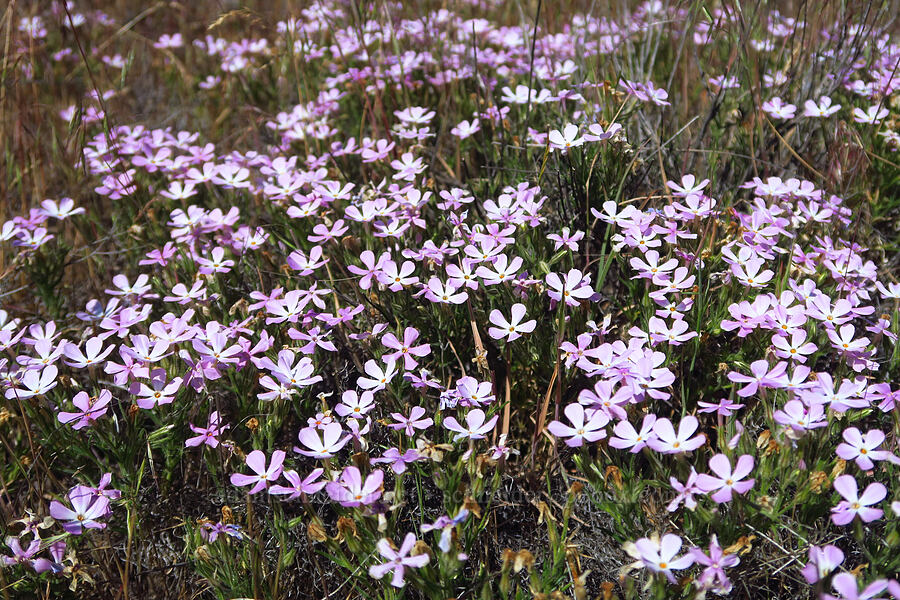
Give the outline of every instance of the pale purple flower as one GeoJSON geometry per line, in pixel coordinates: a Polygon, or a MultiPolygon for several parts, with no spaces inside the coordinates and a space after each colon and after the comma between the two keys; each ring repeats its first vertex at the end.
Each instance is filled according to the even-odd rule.
{"type": "Polygon", "coordinates": [[[46,394],[50,390],[56,387],[58,370],[55,365],[50,364],[41,370],[33,369],[26,371],[21,380],[22,388],[11,387],[6,390],[5,395],[6,399],[25,399],[46,394]]]}
{"type": "Polygon", "coordinates": [[[591,298],[595,293],[591,286],[591,278],[590,274],[585,274],[577,269],[571,269],[566,274],[561,277],[559,273],[551,272],[546,276],[547,293],[550,298],[558,302],[563,301],[568,305],[574,307],[579,306],[579,300],[591,298]]]}
{"type": "Polygon", "coordinates": [[[364,369],[368,377],[361,376],[357,378],[357,386],[365,390],[380,391],[386,387],[397,373],[395,360],[389,359],[380,364],[374,360],[370,359],[364,364],[364,369]]]}
{"type": "Polygon", "coordinates": [[[473,439],[484,439],[486,434],[493,430],[498,420],[498,414],[487,420],[484,411],[476,408],[468,412],[465,417],[466,426],[461,426],[454,417],[448,417],[442,421],[445,428],[456,433],[453,439],[455,441],[465,438],[473,439]]]}
{"type": "Polygon", "coordinates": [[[735,410],[736,411],[744,407],[744,404],[737,403],[728,398],[722,398],[716,403],[701,401],[696,402],[700,408],[698,408],[698,413],[715,413],[724,417],[731,416],[735,410]]]}
{"type": "Polygon", "coordinates": [[[414,435],[416,429],[425,430],[433,425],[433,419],[429,417],[425,417],[427,410],[422,407],[416,406],[411,409],[409,418],[399,413],[391,413],[391,416],[398,422],[387,425],[390,428],[396,430],[404,430],[405,434],[410,437],[414,435]]]}
{"type": "Polygon", "coordinates": [[[706,442],[706,437],[701,433],[694,437],[691,437],[699,427],[699,421],[689,414],[680,421],[677,433],[669,419],[665,418],[657,420],[654,424],[653,429],[655,437],[648,440],[647,445],[654,450],[666,454],[678,454],[692,451],[701,447],[706,442]]]}
{"type": "Polygon", "coordinates": [[[65,361],[66,364],[77,369],[82,369],[102,363],[116,347],[112,344],[104,349],[103,346],[103,340],[98,337],[93,337],[84,342],[84,350],[71,343],[67,343],[63,351],[63,355],[70,360],[65,361]]]}
{"type": "Polygon", "coordinates": [[[392,471],[397,474],[405,473],[408,464],[419,460],[425,458],[415,450],[409,449],[403,452],[396,448],[390,448],[384,452],[383,456],[370,459],[370,464],[389,463],[392,471]]]}
{"type": "Polygon", "coordinates": [[[566,446],[577,447],[583,445],[584,441],[594,442],[606,437],[605,427],[609,422],[609,417],[602,411],[589,409],[586,412],[582,404],[573,403],[565,406],[564,413],[570,422],[571,426],[555,420],[550,422],[547,427],[550,433],[559,438],[565,438],[566,446]]]}
{"type": "Polygon", "coordinates": [[[577,231],[570,235],[570,229],[567,227],[563,227],[561,234],[548,234],[546,238],[554,242],[554,251],[558,251],[564,246],[573,252],[578,252],[578,243],[584,236],[584,231],[577,231]]]}
{"type": "Polygon", "coordinates": [[[291,486],[273,485],[269,488],[269,494],[274,495],[286,495],[286,500],[294,500],[302,494],[312,495],[325,487],[327,481],[317,481],[320,476],[324,473],[324,469],[320,468],[316,468],[311,473],[301,480],[297,472],[293,470],[286,470],[282,474],[291,486]]]}
{"type": "Polygon", "coordinates": [[[669,481],[671,486],[677,493],[676,497],[667,505],[667,511],[674,512],[683,503],[690,510],[694,510],[698,504],[693,495],[703,493],[696,484],[699,476],[692,466],[691,471],[684,485],[674,477],[670,477],[669,481]]]}
{"type": "Polygon", "coordinates": [[[354,466],[348,466],[343,471],[338,481],[327,482],[326,490],[330,498],[346,507],[355,507],[372,504],[380,498],[383,490],[382,486],[384,474],[382,470],[374,470],[364,481],[358,468],[354,466]]]}
{"type": "Polygon", "coordinates": [[[857,123],[866,124],[878,124],[889,115],[889,110],[881,105],[873,105],[864,111],[860,108],[854,108],[852,112],[852,117],[857,123]]]}
{"type": "Polygon", "coordinates": [[[883,579],[876,580],[868,585],[862,590],[859,590],[859,583],[856,576],[852,573],[844,572],[834,576],[832,580],[832,588],[841,595],[835,596],[828,594],[822,596],[823,600],[883,600],[883,597],[877,596],[888,587],[888,581],[883,579]]]}
{"type": "Polygon", "coordinates": [[[778,363],[770,369],[768,363],[764,358],[751,363],[750,368],[752,375],[748,376],[735,371],[728,372],[728,379],[733,382],[747,384],[736,392],[743,398],[754,395],[760,387],[782,387],[786,379],[785,374],[788,363],[783,361],[778,363]]]}
{"type": "Polygon", "coordinates": [[[511,308],[511,315],[508,321],[498,309],[492,310],[489,316],[490,322],[496,327],[488,327],[488,333],[492,339],[497,339],[506,338],[507,343],[513,341],[526,333],[530,333],[536,328],[536,322],[534,319],[522,322],[526,314],[526,308],[524,304],[516,303],[511,308]]]}
{"type": "Polygon", "coordinates": [[[565,154],[569,148],[581,146],[584,142],[584,137],[579,136],[579,130],[577,125],[569,123],[564,126],[562,133],[558,130],[550,130],[548,139],[551,151],[560,150],[565,154]]]}
{"type": "Polygon", "coordinates": [[[185,442],[185,447],[195,447],[204,444],[216,449],[219,444],[218,436],[231,426],[227,424],[220,424],[220,417],[218,411],[214,411],[209,415],[207,427],[203,428],[190,424],[189,425],[193,433],[198,434],[194,437],[188,438],[185,442]]]}
{"type": "Polygon", "coordinates": [[[786,103],[779,97],[774,97],[762,104],[762,110],[775,119],[790,119],[795,116],[796,106],[792,104],[786,103]]]}
{"type": "Polygon", "coordinates": [[[343,429],[340,423],[330,422],[321,429],[321,438],[318,427],[308,427],[301,429],[298,435],[299,440],[308,450],[294,447],[294,451],[302,455],[318,459],[325,459],[334,456],[350,439],[350,435],[342,437],[343,429]]]}
{"type": "Polygon", "coordinates": [[[631,553],[643,563],[645,567],[656,573],[664,574],[673,585],[676,581],[672,571],[685,569],[691,566],[695,560],[691,553],[678,557],[676,556],[681,548],[683,542],[679,536],[672,534],[666,534],[661,539],[641,538],[635,542],[631,553]]]}
{"type": "Polygon", "coordinates": [[[843,526],[852,522],[857,515],[862,521],[867,523],[879,519],[883,516],[883,510],[871,507],[881,502],[887,495],[887,489],[881,483],[875,482],[870,483],[860,496],[858,492],[857,482],[853,476],[844,474],[836,478],[833,485],[835,490],[842,496],[843,500],[832,509],[832,520],[836,525],[843,526]]]}
{"type": "Polygon", "coordinates": [[[744,495],[754,486],[755,479],[744,480],[754,467],[754,458],[750,455],[743,455],[739,457],[733,470],[727,456],[723,454],[718,454],[709,459],[709,468],[718,476],[716,477],[706,474],[699,474],[697,482],[698,487],[706,493],[715,492],[711,494],[711,498],[718,503],[726,503],[732,501],[732,492],[744,495]]]}
{"type": "Polygon", "coordinates": [[[414,345],[420,334],[418,330],[412,327],[406,327],[404,331],[402,343],[393,333],[384,334],[381,344],[396,351],[382,356],[382,360],[391,360],[396,361],[402,358],[404,362],[404,369],[409,370],[415,369],[419,363],[414,357],[423,357],[431,354],[431,349],[429,344],[414,345]]]}
{"type": "Polygon", "coordinates": [[[808,117],[819,118],[831,116],[841,109],[841,104],[832,104],[832,99],[827,96],[821,96],[818,104],[812,100],[806,100],[804,103],[804,109],[803,116],[808,117]]]}
{"type": "Polygon", "coordinates": [[[802,402],[798,400],[791,400],[786,402],[783,409],[774,411],[773,416],[775,421],[780,424],[791,428],[795,433],[800,434],[808,430],[825,427],[827,423],[824,407],[820,404],[813,404],[808,407],[802,402]]]}
{"type": "Polygon", "coordinates": [[[5,566],[26,565],[32,564],[33,558],[40,550],[41,542],[39,538],[32,539],[26,548],[22,549],[19,537],[8,536],[5,541],[12,554],[11,556],[5,555],[0,555],[0,560],[5,566]]]}
{"type": "Polygon", "coordinates": [[[106,414],[110,402],[112,398],[110,390],[103,389],[98,396],[91,396],[85,391],[79,392],[71,401],[79,411],[77,412],[71,412],[59,411],[57,418],[60,423],[66,424],[73,423],[73,429],[78,430],[92,425],[94,421],[106,414]]]}
{"type": "Polygon", "coordinates": [[[106,527],[106,524],[98,521],[108,515],[109,499],[102,495],[98,496],[94,494],[92,489],[84,486],[76,486],[69,491],[68,498],[71,508],[55,500],[50,503],[50,516],[58,521],[62,521],[62,528],[69,533],[80,536],[84,528],[92,528],[101,529],[106,527]]]}
{"type": "Polygon", "coordinates": [[[863,434],[855,427],[849,427],[843,431],[842,436],[845,441],[837,446],[836,453],[839,457],[847,461],[855,460],[858,467],[866,472],[874,468],[874,461],[888,460],[895,464],[900,464],[900,460],[887,450],[878,450],[885,439],[885,434],[879,430],[871,430],[863,434]]]}
{"type": "Polygon", "coordinates": [[[446,553],[450,551],[452,538],[452,534],[456,526],[464,522],[469,515],[469,511],[465,508],[460,508],[456,516],[452,518],[444,514],[431,524],[423,523],[421,528],[424,533],[440,529],[441,533],[438,545],[442,552],[446,553]]]}
{"type": "Polygon", "coordinates": [[[632,453],[640,452],[655,435],[653,428],[658,417],[653,414],[646,414],[643,419],[640,430],[636,430],[634,426],[629,422],[625,420],[619,421],[615,426],[613,430],[615,435],[609,439],[609,446],[620,449],[628,449],[632,453]]]}
{"type": "Polygon", "coordinates": [[[253,486],[248,493],[254,494],[266,488],[281,475],[283,463],[286,455],[284,451],[278,450],[274,451],[270,462],[267,467],[265,454],[260,450],[255,450],[246,455],[246,464],[256,474],[248,475],[233,472],[230,478],[232,485],[239,486],[253,486]]]}
{"type": "Polygon", "coordinates": [[[809,584],[813,584],[826,577],[843,563],[845,557],[843,552],[835,546],[831,545],[820,547],[812,545],[809,549],[809,562],[800,570],[804,577],[809,584]]]}
{"type": "Polygon", "coordinates": [[[726,554],[717,541],[717,536],[713,534],[710,541],[708,554],[703,552],[700,548],[692,548],[690,552],[696,563],[705,567],[695,582],[702,590],[709,590],[722,595],[727,594],[732,590],[732,585],[724,570],[736,566],[741,562],[737,554],[726,554]]]}
{"type": "Polygon", "coordinates": [[[417,541],[414,533],[407,533],[399,550],[395,550],[389,540],[382,538],[376,545],[377,550],[387,562],[370,566],[368,571],[370,576],[376,579],[380,579],[390,572],[394,573],[390,584],[397,588],[402,588],[405,584],[404,576],[406,568],[420,568],[429,562],[429,554],[410,555],[417,541]]]}
{"type": "Polygon", "coordinates": [[[365,391],[360,394],[353,390],[347,390],[342,393],[341,402],[334,408],[339,416],[360,419],[375,407],[374,394],[369,391],[365,391]]]}

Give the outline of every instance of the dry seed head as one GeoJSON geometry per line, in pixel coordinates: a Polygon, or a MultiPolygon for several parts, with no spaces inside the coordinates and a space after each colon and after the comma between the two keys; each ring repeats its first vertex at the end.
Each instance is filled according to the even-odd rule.
{"type": "Polygon", "coordinates": [[[530,570],[533,568],[535,561],[534,555],[528,549],[523,549],[514,555],[513,568],[514,572],[519,573],[524,568],[530,570]]]}
{"type": "Polygon", "coordinates": [[[823,487],[829,484],[829,479],[827,475],[824,471],[814,471],[809,475],[810,483],[810,488],[812,492],[817,494],[822,492],[823,487]]]}
{"type": "Polygon", "coordinates": [[[324,542],[328,540],[328,536],[320,520],[313,520],[315,521],[310,521],[307,527],[307,537],[314,542],[324,542]]]}
{"type": "Polygon", "coordinates": [[[358,537],[358,532],[356,524],[352,519],[345,517],[340,517],[337,522],[337,527],[340,539],[354,538],[358,537]]]}
{"type": "Polygon", "coordinates": [[[833,480],[845,472],[847,463],[844,459],[838,459],[831,473],[830,478],[833,480]]]}

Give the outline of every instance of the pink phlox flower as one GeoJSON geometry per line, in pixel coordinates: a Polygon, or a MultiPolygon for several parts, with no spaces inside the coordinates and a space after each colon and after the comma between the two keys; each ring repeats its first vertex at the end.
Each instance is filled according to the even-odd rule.
{"type": "Polygon", "coordinates": [[[57,416],[59,422],[65,424],[75,423],[71,426],[76,430],[93,425],[93,422],[106,414],[112,397],[110,391],[104,389],[96,396],[91,396],[85,391],[79,392],[72,400],[72,402],[78,410],[78,412],[70,412],[60,411],[57,416]]]}
{"type": "Polygon", "coordinates": [[[214,411],[209,415],[207,426],[204,428],[189,423],[191,431],[197,435],[186,440],[185,447],[195,447],[204,444],[214,448],[218,447],[219,443],[218,437],[226,430],[230,428],[230,425],[220,423],[221,420],[218,411],[214,411]]]}
{"type": "Polygon", "coordinates": [[[744,404],[736,403],[728,398],[721,398],[718,402],[713,403],[702,401],[698,401],[698,413],[715,413],[722,416],[731,416],[735,410],[736,411],[745,406],[744,404]]]}
{"type": "Polygon", "coordinates": [[[579,127],[570,123],[565,125],[562,131],[556,130],[551,130],[548,136],[548,140],[551,152],[555,150],[559,150],[564,154],[571,148],[583,145],[585,137],[579,136],[579,127]]]}
{"type": "Polygon", "coordinates": [[[781,120],[794,118],[796,110],[796,106],[785,102],[779,97],[773,97],[762,104],[761,108],[765,112],[772,118],[781,120]]]}
{"type": "Polygon", "coordinates": [[[386,262],[391,259],[389,252],[384,252],[376,259],[374,253],[369,250],[365,250],[360,254],[359,258],[363,265],[363,268],[351,264],[347,266],[347,270],[356,275],[360,275],[359,285],[361,289],[367,290],[371,287],[372,279],[377,278],[386,262]]]}
{"type": "Polygon", "coordinates": [[[772,343],[775,349],[775,354],[780,358],[793,360],[801,363],[805,363],[809,355],[819,349],[813,342],[806,342],[807,338],[807,334],[805,330],[801,328],[797,328],[788,335],[774,335],[772,338],[772,343]]]}
{"type": "Polygon", "coordinates": [[[706,493],[714,492],[710,497],[717,503],[726,503],[731,501],[733,492],[743,495],[753,488],[756,479],[745,479],[750,473],[754,466],[754,458],[750,455],[743,455],[739,457],[733,470],[727,456],[723,454],[718,454],[709,459],[709,468],[717,475],[699,474],[697,482],[698,487],[706,493]]]}
{"type": "Polygon", "coordinates": [[[147,410],[160,405],[172,403],[177,392],[181,387],[183,381],[181,377],[176,377],[167,382],[167,374],[165,369],[160,368],[150,371],[150,385],[140,381],[133,382],[129,388],[130,393],[137,396],[135,402],[139,408],[147,410]]]}
{"type": "Polygon", "coordinates": [[[889,582],[884,579],[877,580],[867,585],[861,590],[859,588],[859,582],[857,578],[853,573],[847,572],[843,572],[834,576],[831,583],[834,590],[838,592],[839,596],[834,596],[830,594],[823,594],[823,600],[886,600],[878,595],[888,588],[889,582]]]}
{"type": "Polygon", "coordinates": [[[801,570],[801,572],[808,583],[813,584],[823,579],[829,575],[843,563],[845,557],[843,552],[838,547],[831,545],[827,545],[823,547],[812,545],[809,549],[809,562],[801,570]]]}
{"type": "Polygon", "coordinates": [[[778,423],[790,428],[794,432],[795,436],[799,436],[809,430],[826,426],[827,422],[824,407],[820,404],[813,404],[807,407],[804,403],[798,400],[790,400],[784,404],[783,409],[775,410],[773,414],[774,420],[778,423]]]}
{"type": "Polygon", "coordinates": [[[110,295],[117,296],[122,296],[139,298],[144,297],[155,297],[148,294],[151,288],[148,274],[140,274],[132,285],[124,274],[120,274],[113,277],[112,282],[116,289],[106,289],[105,292],[110,295]]]}
{"type": "Polygon", "coordinates": [[[506,254],[500,254],[494,257],[490,266],[484,265],[479,266],[475,271],[475,275],[481,279],[483,284],[487,286],[495,285],[514,280],[518,271],[521,267],[523,263],[523,259],[519,257],[515,257],[510,260],[506,254]]]}
{"type": "Polygon", "coordinates": [[[122,350],[132,356],[133,358],[146,364],[157,362],[171,354],[171,352],[167,352],[171,344],[166,340],[160,339],[151,340],[147,335],[140,334],[131,336],[132,347],[122,345],[122,350]]]}
{"type": "Polygon", "coordinates": [[[396,361],[392,359],[388,359],[380,364],[371,358],[365,363],[364,368],[367,377],[361,376],[357,378],[357,386],[364,390],[370,390],[374,392],[384,389],[391,381],[397,373],[396,365],[396,361]]]}
{"type": "Polygon", "coordinates": [[[343,219],[339,219],[333,223],[331,227],[321,223],[316,225],[313,229],[313,235],[309,235],[307,239],[311,242],[317,244],[334,240],[345,234],[350,229],[344,223],[343,219]]]}
{"type": "Polygon", "coordinates": [[[74,486],[67,495],[71,508],[58,501],[53,500],[50,505],[50,516],[58,521],[62,521],[62,526],[65,531],[74,535],[80,535],[84,529],[103,529],[107,525],[98,520],[108,516],[110,501],[106,496],[94,494],[92,488],[84,486],[74,486]]]}
{"type": "Polygon", "coordinates": [[[308,427],[301,429],[298,435],[299,440],[308,450],[294,447],[294,452],[317,459],[331,458],[349,441],[350,436],[341,437],[344,432],[340,423],[332,422],[321,428],[321,438],[319,429],[315,427],[308,427]]]}
{"type": "Polygon", "coordinates": [[[416,368],[419,363],[414,357],[423,357],[431,354],[431,349],[429,344],[414,345],[420,334],[418,330],[412,327],[407,327],[404,331],[404,335],[402,343],[393,333],[387,333],[382,339],[382,344],[388,348],[395,350],[395,352],[383,355],[383,359],[398,360],[402,357],[405,370],[412,370],[416,368]]]}
{"type": "Polygon", "coordinates": [[[162,299],[166,302],[176,302],[180,304],[188,304],[192,302],[201,302],[205,300],[207,296],[207,289],[204,285],[202,280],[197,280],[192,285],[190,289],[183,283],[178,283],[174,285],[171,291],[172,295],[167,295],[162,299]]]}
{"type": "Polygon", "coordinates": [[[677,433],[669,419],[663,418],[656,421],[653,428],[656,437],[648,440],[647,445],[653,450],[666,454],[678,454],[692,451],[701,447],[706,442],[706,437],[703,433],[691,437],[699,427],[699,423],[695,416],[688,415],[680,421],[677,433]]]}
{"type": "Polygon", "coordinates": [[[6,390],[5,395],[6,399],[25,399],[46,394],[47,392],[56,387],[58,370],[55,365],[50,364],[41,370],[34,369],[26,371],[22,378],[20,384],[24,387],[11,387],[6,390]]]}
{"type": "Polygon", "coordinates": [[[821,96],[818,103],[810,99],[804,102],[804,109],[803,116],[808,117],[819,118],[831,116],[841,109],[841,104],[832,104],[832,99],[827,96],[821,96]]]}
{"type": "Polygon", "coordinates": [[[842,325],[837,331],[835,327],[827,330],[828,337],[831,342],[834,349],[843,354],[852,354],[864,351],[871,340],[865,337],[855,338],[855,327],[850,323],[842,325]]]}
{"type": "Polygon", "coordinates": [[[246,456],[246,464],[256,474],[252,475],[233,473],[230,478],[231,484],[240,487],[252,485],[249,494],[254,494],[269,487],[270,483],[278,479],[282,472],[282,467],[286,454],[283,450],[275,450],[267,467],[265,454],[260,450],[254,450],[246,456]]]}
{"type": "Polygon", "coordinates": [[[573,233],[570,233],[570,228],[564,226],[560,234],[548,234],[546,238],[554,242],[554,251],[558,251],[564,246],[573,252],[578,252],[578,241],[584,238],[584,231],[577,231],[573,233]]]}
{"type": "Polygon", "coordinates": [[[8,536],[5,541],[7,546],[11,552],[11,556],[5,555],[0,555],[0,559],[3,565],[10,567],[17,565],[32,565],[34,561],[33,557],[37,555],[41,548],[42,541],[38,538],[32,539],[25,549],[22,548],[20,538],[12,536],[8,536]]]}
{"type": "Polygon", "coordinates": [[[494,401],[493,387],[490,381],[479,381],[473,377],[469,376],[465,376],[457,380],[456,385],[456,392],[461,405],[467,407],[486,405],[494,401]]]}
{"type": "Polygon", "coordinates": [[[398,422],[387,425],[390,428],[396,430],[403,430],[406,436],[412,437],[417,429],[424,431],[433,425],[434,421],[429,417],[425,417],[427,411],[422,407],[416,406],[411,409],[409,417],[407,417],[400,413],[391,413],[391,417],[398,422]]]}
{"type": "Polygon", "coordinates": [[[887,460],[894,464],[900,464],[900,459],[888,451],[879,449],[886,436],[881,430],[870,430],[863,434],[855,427],[849,427],[843,431],[842,436],[844,440],[836,449],[837,456],[847,461],[855,461],[858,467],[865,471],[872,470],[875,466],[874,461],[880,461],[887,460]]]}
{"type": "Polygon", "coordinates": [[[546,277],[547,293],[550,298],[558,302],[563,301],[568,305],[574,307],[579,306],[579,300],[589,299],[594,295],[594,291],[591,285],[591,278],[590,274],[585,274],[577,269],[572,269],[562,276],[554,272],[549,273],[546,277]]]}
{"type": "Polygon", "coordinates": [[[464,288],[461,290],[449,280],[445,282],[433,275],[421,292],[430,302],[442,304],[460,304],[466,301],[469,297],[464,288]]]}
{"type": "Polygon", "coordinates": [[[774,388],[783,387],[786,379],[786,370],[788,363],[783,361],[778,363],[770,369],[768,362],[764,359],[752,362],[750,368],[752,375],[748,376],[735,371],[728,372],[728,379],[733,382],[747,384],[736,392],[743,398],[756,394],[759,388],[774,388]]]}
{"type": "Polygon", "coordinates": [[[413,533],[407,533],[399,550],[395,550],[389,539],[383,538],[376,544],[377,551],[387,562],[370,566],[368,571],[370,576],[376,579],[380,579],[390,572],[393,573],[391,585],[397,588],[402,588],[405,584],[405,569],[410,568],[420,568],[429,562],[429,554],[410,555],[414,548],[417,540],[413,533]]]}
{"type": "Polygon", "coordinates": [[[401,474],[405,472],[408,464],[425,458],[415,450],[411,449],[407,449],[404,453],[397,448],[390,448],[384,452],[383,456],[370,459],[370,464],[389,463],[393,472],[397,474],[401,474]]]}
{"type": "Polygon", "coordinates": [[[643,448],[647,446],[648,441],[655,436],[653,428],[658,416],[652,414],[648,414],[644,416],[641,425],[640,430],[636,429],[628,420],[622,420],[617,423],[613,429],[614,436],[609,439],[609,446],[620,449],[627,449],[632,453],[640,452],[643,448]]]}
{"type": "Polygon", "coordinates": [[[697,178],[692,174],[686,174],[681,177],[681,182],[677,183],[673,181],[667,181],[666,186],[671,190],[673,195],[679,197],[686,197],[692,195],[700,195],[710,182],[709,178],[698,182],[697,178]]]}
{"type": "Polygon", "coordinates": [[[686,482],[682,484],[674,477],[670,477],[669,481],[671,486],[677,493],[676,497],[667,505],[667,512],[674,512],[683,503],[688,509],[693,511],[697,507],[697,502],[693,495],[705,493],[697,486],[697,481],[699,476],[692,466],[691,471],[686,482]]]}
{"type": "Polygon", "coordinates": [[[291,485],[285,486],[279,484],[273,485],[269,488],[269,494],[273,495],[286,496],[285,500],[292,500],[297,498],[304,494],[311,495],[316,493],[325,487],[328,482],[323,480],[317,480],[324,474],[324,469],[320,468],[316,468],[301,480],[300,476],[295,470],[286,470],[281,474],[291,485]]]}
{"type": "Polygon", "coordinates": [[[676,583],[672,570],[681,570],[690,567],[695,561],[694,556],[689,553],[676,557],[683,543],[679,536],[672,534],[666,534],[660,539],[656,536],[649,538],[641,538],[625,549],[629,554],[636,558],[647,568],[653,572],[663,574],[672,584],[676,583]]]}
{"type": "Polygon", "coordinates": [[[559,438],[565,438],[566,445],[573,447],[580,447],[585,441],[594,442],[607,437],[605,427],[610,421],[609,417],[602,411],[591,409],[586,410],[581,404],[573,403],[565,407],[564,412],[572,426],[555,420],[550,422],[547,427],[548,431],[553,435],[559,438]]]}
{"type": "Polygon", "coordinates": [[[418,282],[419,278],[413,275],[415,268],[413,261],[404,261],[400,267],[392,260],[386,259],[377,275],[379,283],[386,286],[393,292],[397,292],[405,287],[418,282]]]}
{"type": "Polygon", "coordinates": [[[432,523],[423,523],[421,528],[423,533],[440,530],[441,532],[438,545],[442,552],[446,553],[450,551],[452,538],[452,535],[457,525],[464,523],[470,513],[466,508],[460,508],[455,517],[450,517],[446,515],[442,515],[432,523]]]}
{"type": "Polygon", "coordinates": [[[383,483],[384,471],[376,470],[369,474],[364,481],[358,468],[354,466],[348,466],[343,471],[338,481],[331,481],[326,484],[326,491],[331,499],[346,507],[355,507],[373,504],[381,497],[383,490],[383,483]]]}
{"type": "Polygon", "coordinates": [[[319,244],[311,248],[308,256],[300,250],[294,251],[288,255],[286,263],[292,270],[297,271],[299,276],[306,276],[311,274],[317,269],[327,263],[331,259],[323,258],[323,248],[319,244]]]}
{"type": "Polygon", "coordinates": [[[881,483],[873,482],[868,485],[861,495],[858,494],[857,482],[853,476],[844,474],[834,480],[834,489],[844,498],[832,510],[832,521],[837,525],[842,526],[850,524],[857,516],[865,523],[880,519],[883,515],[883,511],[872,506],[881,502],[887,495],[887,489],[881,483]]]}
{"type": "Polygon", "coordinates": [[[331,331],[323,331],[320,327],[316,326],[305,332],[292,328],[288,330],[288,335],[291,339],[299,341],[305,341],[306,343],[298,348],[303,354],[313,354],[318,347],[330,352],[336,352],[337,348],[333,342],[328,339],[331,335],[331,331]]]}
{"type": "Polygon", "coordinates": [[[650,317],[649,324],[649,336],[654,345],[662,342],[666,342],[673,346],[681,345],[682,343],[699,335],[696,331],[689,331],[689,325],[684,319],[676,319],[669,325],[663,320],[657,317],[650,317]]]}
{"type": "Polygon", "coordinates": [[[495,327],[488,327],[488,333],[492,339],[500,339],[505,338],[507,342],[511,342],[525,334],[530,333],[536,328],[536,320],[533,319],[523,322],[526,312],[525,304],[517,303],[511,307],[511,316],[508,321],[498,309],[492,310],[489,316],[490,321],[495,327]]]}
{"type": "Polygon", "coordinates": [[[335,411],[339,416],[357,419],[361,419],[376,406],[374,398],[374,394],[370,391],[365,391],[360,394],[353,390],[347,390],[342,393],[341,402],[335,407],[335,411]]]}
{"type": "Polygon", "coordinates": [[[723,548],[718,544],[717,537],[714,533],[710,541],[708,554],[703,552],[700,548],[692,548],[690,552],[694,558],[696,563],[705,567],[695,582],[701,590],[710,590],[718,594],[724,595],[730,593],[733,585],[725,573],[725,569],[737,566],[741,561],[736,554],[726,554],[723,548]]]}
{"type": "Polygon", "coordinates": [[[466,425],[462,426],[455,418],[451,416],[444,419],[442,423],[446,429],[456,433],[452,441],[458,441],[464,438],[473,439],[484,439],[486,435],[493,430],[500,416],[495,415],[488,420],[483,410],[476,408],[466,413],[465,419],[466,425]]]}

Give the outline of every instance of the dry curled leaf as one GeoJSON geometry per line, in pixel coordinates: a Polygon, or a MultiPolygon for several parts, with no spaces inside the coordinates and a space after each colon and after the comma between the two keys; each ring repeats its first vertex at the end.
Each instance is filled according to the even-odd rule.
{"type": "Polygon", "coordinates": [[[757,535],[751,535],[747,536],[741,536],[738,541],[724,549],[724,554],[737,554],[741,556],[745,555],[752,550],[752,542],[756,539],[757,535]]]}

